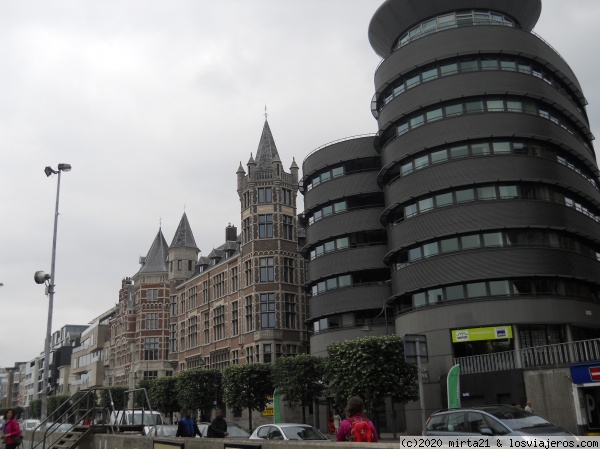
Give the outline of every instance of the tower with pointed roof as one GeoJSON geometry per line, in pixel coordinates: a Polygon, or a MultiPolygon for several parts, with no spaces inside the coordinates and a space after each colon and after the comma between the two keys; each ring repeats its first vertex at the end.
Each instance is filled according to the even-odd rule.
{"type": "Polygon", "coordinates": [[[115,316],[111,323],[111,334],[108,355],[108,368],[105,373],[105,385],[117,385],[132,388],[141,380],[172,374],[173,368],[169,365],[167,348],[169,315],[168,310],[170,287],[167,261],[168,263],[169,247],[160,228],[146,256],[139,259],[141,266],[137,273],[122,280],[115,316]]]}
{"type": "Polygon", "coordinates": [[[197,246],[187,217],[186,213],[184,212],[174,236],[171,244],[168,249],[168,277],[170,281],[178,283],[187,279],[194,273],[200,250],[197,246]]]}
{"type": "Polygon", "coordinates": [[[298,310],[298,317],[306,299],[301,287],[304,280],[304,261],[299,252],[296,210],[296,198],[298,190],[298,167],[293,160],[289,173],[285,171],[267,120],[265,120],[256,155],[251,154],[247,166],[247,174],[240,164],[237,173],[237,184],[241,207],[241,266],[242,274],[240,296],[246,310],[254,310],[253,320],[247,320],[246,327],[254,330],[254,334],[244,334],[246,360],[265,361],[275,360],[280,349],[290,347],[289,343],[305,342],[302,322],[292,323],[286,310],[298,310]]]}

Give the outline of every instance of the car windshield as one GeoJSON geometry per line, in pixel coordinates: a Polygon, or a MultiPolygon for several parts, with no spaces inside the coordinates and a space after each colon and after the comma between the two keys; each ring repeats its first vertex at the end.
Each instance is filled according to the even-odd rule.
{"type": "Polygon", "coordinates": [[[247,438],[251,435],[248,432],[241,428],[230,424],[227,429],[230,438],[236,437],[241,438],[247,438]]]}
{"type": "Polygon", "coordinates": [[[282,427],[282,431],[289,440],[323,440],[327,438],[313,428],[306,426],[291,426],[287,427],[282,427]]]}
{"type": "Polygon", "coordinates": [[[142,420],[142,413],[135,413],[133,416],[133,424],[138,425],[142,424],[149,425],[162,424],[162,420],[160,415],[156,414],[144,413],[143,416],[143,423],[142,420]]]}
{"type": "Polygon", "coordinates": [[[171,436],[175,436],[177,432],[177,426],[158,426],[157,428],[157,432],[156,432],[158,436],[162,436],[166,437],[171,436]]]}
{"type": "Polygon", "coordinates": [[[498,408],[496,409],[486,409],[486,411],[499,419],[511,429],[516,430],[534,427],[540,427],[553,426],[551,423],[544,419],[525,410],[517,408],[498,408]]]}

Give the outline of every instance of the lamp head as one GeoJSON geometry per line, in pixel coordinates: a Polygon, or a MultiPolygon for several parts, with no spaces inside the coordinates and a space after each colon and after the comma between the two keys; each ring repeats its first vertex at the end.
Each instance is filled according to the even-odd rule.
{"type": "Polygon", "coordinates": [[[52,168],[48,166],[46,167],[45,167],[44,171],[47,177],[51,176],[52,174],[56,174],[57,172],[52,169],[52,168]]]}
{"type": "Polygon", "coordinates": [[[62,163],[58,165],[58,170],[61,171],[67,172],[71,170],[71,168],[72,168],[70,164],[62,163]]]}
{"type": "Polygon", "coordinates": [[[46,281],[50,279],[50,275],[45,273],[44,271],[37,271],[34,275],[34,279],[37,284],[44,284],[46,281]]]}

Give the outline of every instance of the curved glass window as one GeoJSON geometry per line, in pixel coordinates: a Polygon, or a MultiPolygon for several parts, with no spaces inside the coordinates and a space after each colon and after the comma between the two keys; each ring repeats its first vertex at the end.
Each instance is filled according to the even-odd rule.
{"type": "Polygon", "coordinates": [[[454,301],[477,300],[504,297],[511,297],[534,296],[546,297],[550,296],[559,297],[579,298],[596,302],[600,302],[600,291],[598,286],[584,282],[567,280],[559,278],[527,278],[523,279],[513,279],[486,281],[479,281],[439,287],[400,297],[397,303],[397,311],[401,313],[423,307],[439,305],[454,301]]]}
{"type": "Polygon", "coordinates": [[[447,29],[465,26],[486,25],[497,25],[515,27],[515,22],[510,18],[497,12],[478,10],[468,10],[466,11],[458,11],[428,19],[427,20],[412,28],[399,37],[395,48],[399,48],[415,40],[430,34],[447,29]]]}
{"type": "Polygon", "coordinates": [[[475,98],[457,100],[438,105],[410,114],[390,127],[381,137],[380,147],[384,147],[392,140],[427,123],[440,119],[440,113],[443,118],[474,113],[515,112],[538,116],[551,121],[568,132],[581,142],[585,147],[589,149],[586,136],[582,135],[580,130],[574,126],[571,121],[561,113],[544,103],[523,97],[504,97],[492,96],[479,99],[475,98]],[[428,120],[427,114],[433,111],[437,111],[435,120],[428,120]]]}
{"type": "Polygon", "coordinates": [[[377,157],[373,158],[365,158],[348,161],[343,164],[338,165],[321,170],[307,180],[306,185],[306,191],[309,191],[320,184],[344,175],[360,172],[380,169],[381,165],[380,158],[377,157]]]}
{"type": "Polygon", "coordinates": [[[432,166],[439,163],[471,156],[494,156],[511,154],[531,156],[554,160],[579,174],[598,190],[598,186],[595,176],[579,160],[571,155],[560,150],[553,145],[545,142],[518,140],[486,140],[444,147],[438,147],[403,160],[388,171],[384,178],[384,184],[389,187],[391,183],[418,170],[432,166]]]}
{"type": "Polygon", "coordinates": [[[484,184],[438,193],[434,195],[429,195],[401,205],[392,210],[388,216],[389,227],[391,228],[403,221],[412,218],[417,215],[441,208],[464,203],[478,201],[503,200],[532,200],[557,203],[563,204],[579,212],[600,223],[600,216],[596,208],[578,199],[574,199],[571,192],[564,192],[560,189],[552,186],[537,184],[484,184]],[[452,194],[452,201],[444,195],[452,194]]]}
{"type": "Polygon", "coordinates": [[[311,210],[307,215],[308,225],[309,226],[322,219],[336,214],[345,212],[349,210],[373,207],[383,206],[384,202],[383,193],[379,193],[357,195],[353,197],[319,206],[320,208],[311,210]]]}
{"type": "Polygon", "coordinates": [[[345,200],[334,203],[325,206],[321,209],[313,211],[308,218],[308,224],[311,225],[315,222],[327,217],[333,214],[344,212],[347,210],[347,203],[345,200]]]}
{"type": "Polygon", "coordinates": [[[399,270],[415,262],[434,256],[481,248],[518,247],[536,247],[557,248],[574,251],[600,261],[600,249],[591,246],[590,242],[567,233],[549,230],[527,229],[518,229],[514,230],[507,230],[489,231],[445,238],[415,246],[406,248],[394,255],[391,265],[392,272],[399,270]]]}
{"type": "MultiPolygon", "coordinates": [[[[382,326],[386,324],[385,322],[386,316],[381,314],[381,310],[362,310],[359,312],[351,312],[329,316],[313,322],[313,334],[325,332],[358,327],[362,327],[366,325],[373,326],[382,326]]],[[[393,320],[393,314],[389,313],[387,317],[389,325],[393,320]]]]}
{"type": "Polygon", "coordinates": [[[313,297],[337,289],[352,287],[361,287],[375,285],[386,285],[389,281],[389,270],[385,269],[379,269],[375,270],[365,270],[348,274],[336,276],[321,280],[311,286],[311,292],[313,297]]]}
{"type": "Polygon", "coordinates": [[[347,237],[342,237],[331,240],[324,243],[315,247],[310,253],[310,260],[314,260],[316,258],[331,252],[344,250],[349,248],[350,244],[349,237],[345,236],[347,237]]]}
{"type": "Polygon", "coordinates": [[[478,55],[449,59],[427,65],[400,78],[391,83],[377,98],[376,107],[372,112],[377,117],[383,108],[396,97],[413,87],[443,77],[460,73],[496,70],[517,72],[536,77],[543,80],[569,99],[578,110],[583,113],[584,106],[576,97],[566,85],[545,68],[536,62],[520,57],[515,57],[508,55],[478,55]]]}

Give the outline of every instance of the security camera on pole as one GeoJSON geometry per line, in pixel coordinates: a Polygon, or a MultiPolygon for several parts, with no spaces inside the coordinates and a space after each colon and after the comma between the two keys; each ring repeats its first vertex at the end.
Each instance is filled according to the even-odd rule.
{"type": "Polygon", "coordinates": [[[58,169],[55,170],[50,167],[45,167],[44,171],[47,177],[57,173],[58,175],[55,212],[53,238],[51,266],[51,271],[49,275],[41,271],[35,272],[34,281],[39,284],[46,284],[46,293],[49,299],[48,310],[47,327],[44,354],[43,388],[41,401],[41,418],[43,422],[47,417],[47,408],[49,387],[50,349],[51,339],[54,286],[56,249],[57,233],[57,227],[59,212],[59,199],[61,172],[66,172],[71,170],[71,164],[58,164],[58,169]]]}

